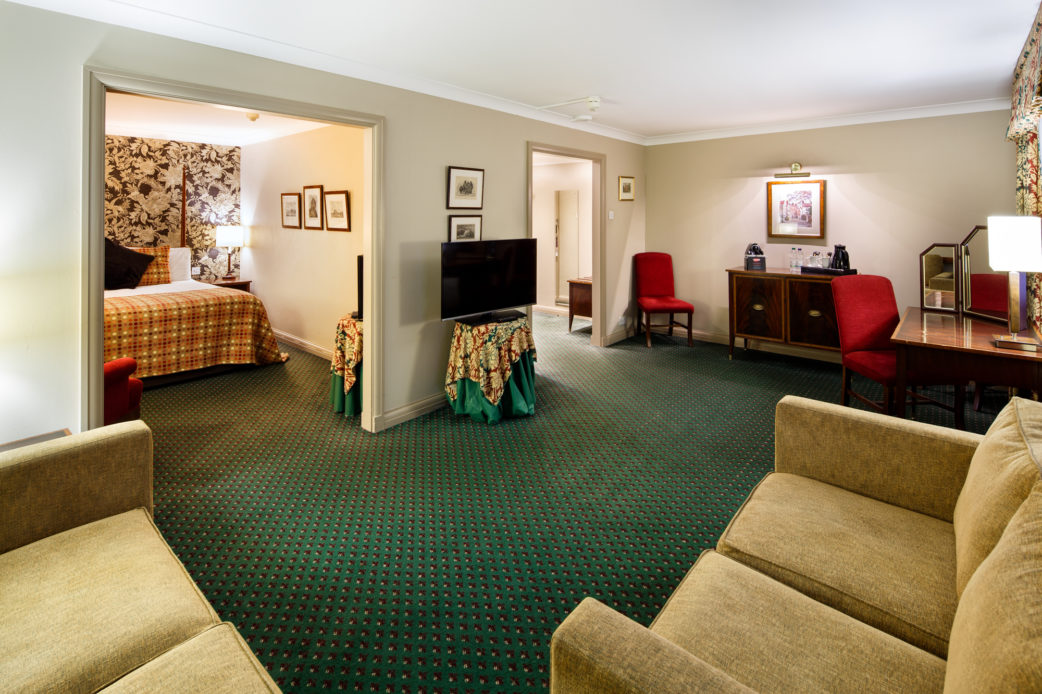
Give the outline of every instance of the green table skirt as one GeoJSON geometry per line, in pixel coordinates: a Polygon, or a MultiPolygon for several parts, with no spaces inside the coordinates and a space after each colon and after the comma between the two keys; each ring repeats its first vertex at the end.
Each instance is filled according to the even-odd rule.
{"type": "Polygon", "coordinates": [[[362,405],[361,399],[362,383],[362,368],[360,363],[355,365],[354,370],[356,381],[348,393],[344,393],[344,377],[336,374],[331,374],[331,378],[329,398],[336,413],[342,413],[346,416],[353,416],[361,413],[362,405]]]}
{"type": "Polygon", "coordinates": [[[457,396],[456,400],[449,399],[449,403],[456,415],[467,414],[476,421],[496,424],[504,417],[530,416],[535,413],[534,365],[530,352],[525,352],[512,366],[511,375],[505,385],[503,394],[498,405],[492,404],[483,394],[478,383],[467,379],[459,379],[456,384],[457,388],[457,396]]]}

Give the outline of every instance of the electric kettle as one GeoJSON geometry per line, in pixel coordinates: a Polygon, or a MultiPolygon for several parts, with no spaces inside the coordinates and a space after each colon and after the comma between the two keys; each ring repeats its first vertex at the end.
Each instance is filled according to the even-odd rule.
{"type": "Polygon", "coordinates": [[[839,269],[846,270],[850,269],[850,264],[849,255],[844,245],[840,244],[835,244],[830,267],[834,269],[839,269]]]}

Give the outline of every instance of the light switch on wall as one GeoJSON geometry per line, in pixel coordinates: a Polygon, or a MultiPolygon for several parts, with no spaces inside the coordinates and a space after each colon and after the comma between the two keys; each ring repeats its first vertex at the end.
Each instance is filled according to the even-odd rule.
{"type": "Polygon", "coordinates": [[[609,210],[608,213],[608,219],[610,220],[614,220],[614,212],[613,210],[609,210]]]}

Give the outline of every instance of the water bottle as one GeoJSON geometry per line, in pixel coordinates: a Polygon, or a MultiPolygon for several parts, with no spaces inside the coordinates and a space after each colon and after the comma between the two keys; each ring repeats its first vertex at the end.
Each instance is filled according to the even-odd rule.
{"type": "Polygon", "coordinates": [[[797,248],[796,263],[796,268],[799,270],[804,263],[803,251],[801,247],[797,248]]]}
{"type": "Polygon", "coordinates": [[[791,247],[790,251],[789,266],[790,270],[798,268],[798,264],[796,256],[796,247],[791,247]]]}

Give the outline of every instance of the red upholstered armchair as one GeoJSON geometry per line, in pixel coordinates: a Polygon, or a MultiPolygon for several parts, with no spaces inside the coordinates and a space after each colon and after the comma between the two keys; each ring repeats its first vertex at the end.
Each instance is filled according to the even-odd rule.
{"type": "Polygon", "coordinates": [[[965,382],[956,385],[954,406],[915,393],[914,386],[933,385],[937,382],[924,382],[919,374],[908,374],[908,381],[913,387],[913,391],[906,394],[896,393],[897,369],[896,349],[891,345],[890,338],[900,319],[896,299],[891,282],[887,277],[868,275],[848,275],[834,278],[831,283],[836,313],[842,359],[842,382],[841,405],[849,405],[850,395],[887,415],[893,413],[897,397],[913,397],[913,403],[920,401],[937,405],[954,412],[956,427],[964,429],[965,382]],[[854,391],[852,387],[852,376],[855,372],[882,385],[884,389],[884,402],[876,402],[854,391]]]}
{"type": "Polygon", "coordinates": [[[104,363],[104,425],[136,419],[140,417],[140,405],[144,382],[131,376],[136,370],[136,360],[128,357],[104,363]]]}
{"type": "Polygon", "coordinates": [[[647,347],[651,346],[650,332],[652,327],[667,327],[669,336],[673,334],[674,326],[687,328],[687,345],[692,346],[692,329],[693,305],[674,296],[674,277],[671,257],[668,253],[654,252],[635,253],[634,260],[635,286],[638,311],[638,330],[643,325],[647,347]],[[650,315],[654,313],[669,313],[669,323],[652,325],[650,315]],[[688,316],[686,325],[675,321],[676,313],[684,313],[688,316]]]}

